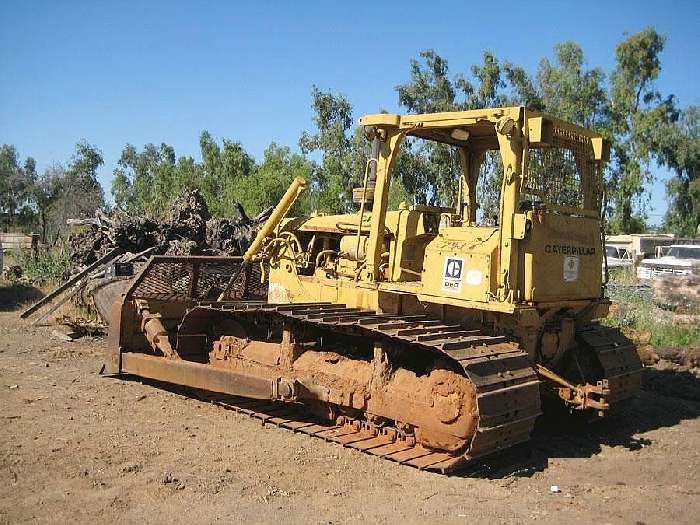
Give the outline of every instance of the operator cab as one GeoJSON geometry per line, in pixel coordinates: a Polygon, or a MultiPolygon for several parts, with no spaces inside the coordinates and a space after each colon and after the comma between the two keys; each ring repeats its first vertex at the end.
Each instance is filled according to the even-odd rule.
{"type": "MultiPolygon", "coordinates": [[[[600,298],[601,291],[600,197],[602,193],[601,164],[609,152],[601,137],[585,129],[524,108],[497,108],[488,110],[401,116],[384,114],[364,116],[360,121],[373,145],[364,186],[354,194],[372,195],[372,202],[359,201],[362,210],[383,199],[382,192],[389,192],[392,175],[396,175],[398,151],[407,144],[415,151],[446,155],[452,160],[451,176],[420,191],[421,197],[442,211],[438,234],[426,245],[421,280],[426,295],[453,300],[488,302],[494,301],[523,302],[561,301],[600,298]],[[391,172],[380,179],[375,174],[382,169],[391,172]]],[[[373,269],[369,259],[367,273],[378,281],[404,281],[406,273],[385,272],[386,246],[377,244],[370,251],[379,256],[373,269]]],[[[399,236],[395,243],[412,242],[399,236]]],[[[398,173],[403,179],[411,173],[398,173]]],[[[374,245],[368,237],[368,248],[374,245]]]]}

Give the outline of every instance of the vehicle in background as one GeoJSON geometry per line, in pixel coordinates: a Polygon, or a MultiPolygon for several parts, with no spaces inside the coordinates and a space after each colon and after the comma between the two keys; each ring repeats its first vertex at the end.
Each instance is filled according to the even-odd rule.
{"type": "Polygon", "coordinates": [[[607,266],[609,270],[612,270],[620,268],[628,268],[633,266],[633,260],[632,255],[624,246],[610,245],[606,245],[606,252],[607,266]]]}
{"type": "Polygon", "coordinates": [[[660,248],[660,257],[653,259],[646,259],[640,262],[637,268],[637,278],[644,280],[649,280],[664,276],[687,276],[700,273],[700,245],[673,245],[660,248]]]}

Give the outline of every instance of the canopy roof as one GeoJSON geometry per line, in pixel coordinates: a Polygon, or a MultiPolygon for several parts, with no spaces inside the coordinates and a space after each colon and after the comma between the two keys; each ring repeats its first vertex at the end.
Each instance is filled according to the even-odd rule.
{"type": "Polygon", "coordinates": [[[361,125],[404,131],[409,136],[414,136],[459,147],[478,149],[498,149],[498,144],[495,124],[509,118],[517,122],[523,113],[526,124],[525,129],[530,147],[545,147],[554,145],[555,140],[560,146],[570,142],[572,146],[590,145],[593,160],[607,159],[610,150],[600,134],[586,128],[564,121],[543,113],[518,106],[512,107],[488,108],[464,111],[406,115],[388,114],[382,113],[363,116],[360,120],[361,125]]]}

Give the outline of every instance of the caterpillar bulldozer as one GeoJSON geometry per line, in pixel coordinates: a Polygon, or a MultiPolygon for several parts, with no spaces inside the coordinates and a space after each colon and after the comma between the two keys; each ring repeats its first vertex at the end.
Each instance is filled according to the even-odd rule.
{"type": "Polygon", "coordinates": [[[605,417],[634,395],[640,386],[641,364],[633,344],[617,330],[600,324],[610,308],[600,268],[604,261],[604,235],[601,211],[603,166],[610,146],[597,133],[521,106],[414,115],[373,114],[359,119],[371,149],[362,186],[352,193],[358,209],[352,214],[288,217],[291,206],[308,185],[304,178],[295,179],[243,257],[153,257],[113,308],[107,369],[114,374],[130,374],[209,393],[210,399],[227,399],[234,409],[271,423],[408,465],[444,473],[527,440],[543,407],[560,406],[591,419],[605,417]],[[461,166],[451,207],[400,204],[396,210],[388,210],[391,179],[403,144],[423,140],[448,145],[461,166]],[[489,168],[502,175],[497,217],[480,217],[479,186],[489,168]]]}

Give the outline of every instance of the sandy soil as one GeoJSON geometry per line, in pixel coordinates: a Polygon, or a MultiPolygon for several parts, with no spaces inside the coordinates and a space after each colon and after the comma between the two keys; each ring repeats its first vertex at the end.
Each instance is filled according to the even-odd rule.
{"type": "Polygon", "coordinates": [[[563,428],[552,417],[540,420],[533,440],[458,477],[446,477],[418,471],[280,429],[264,427],[247,417],[134,380],[123,380],[98,376],[106,343],[102,338],[63,342],[51,336],[51,328],[32,328],[19,318],[11,301],[0,301],[0,523],[45,522],[98,522],[193,523],[232,522],[338,523],[375,522],[516,523],[534,521],[545,523],[697,523],[700,507],[699,447],[700,443],[700,401],[697,381],[679,392],[674,387],[676,376],[650,369],[645,372],[655,388],[643,391],[624,417],[583,429],[563,428]],[[557,485],[561,493],[551,493],[550,486],[557,485]]]}

